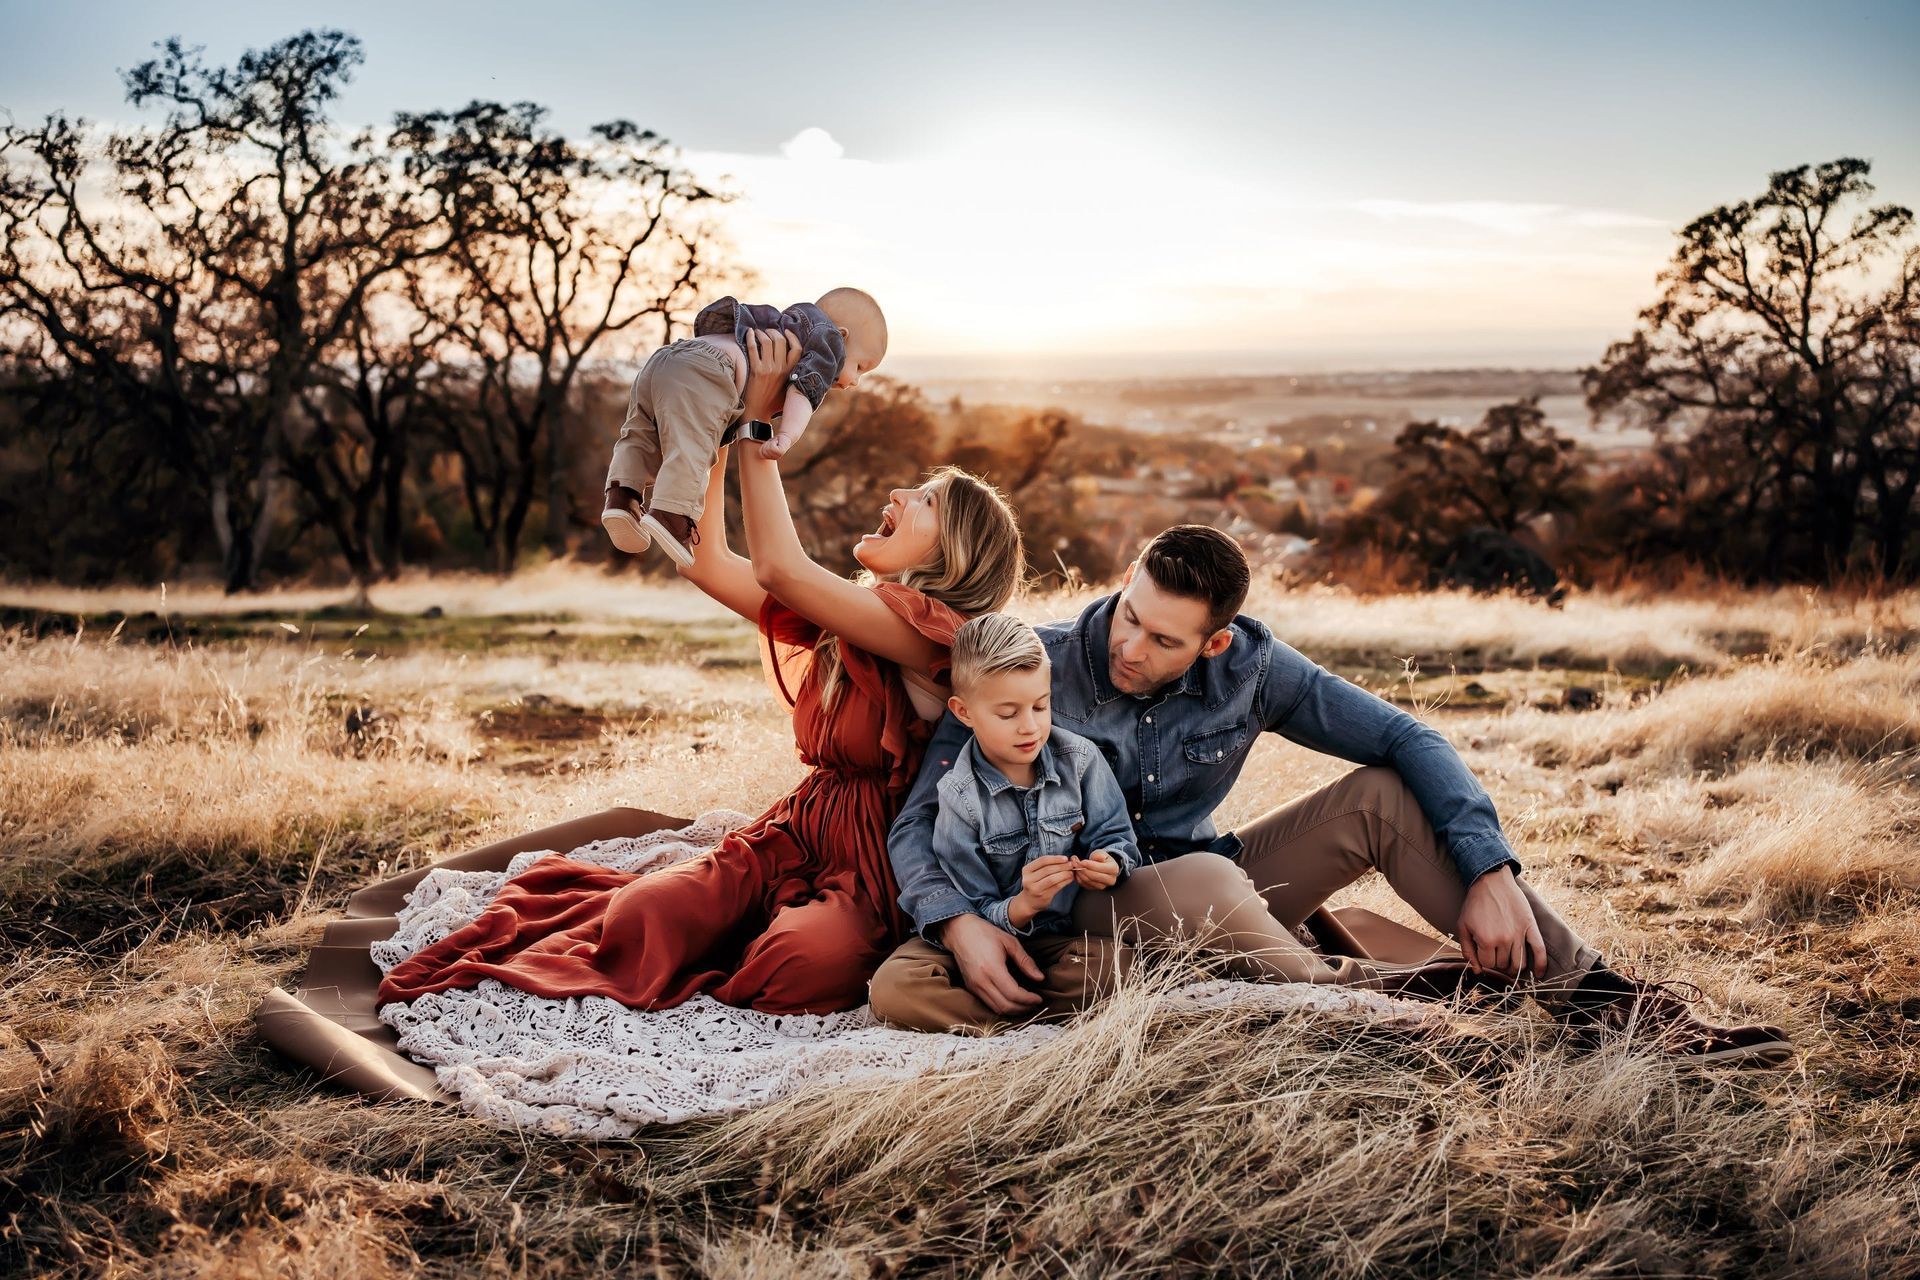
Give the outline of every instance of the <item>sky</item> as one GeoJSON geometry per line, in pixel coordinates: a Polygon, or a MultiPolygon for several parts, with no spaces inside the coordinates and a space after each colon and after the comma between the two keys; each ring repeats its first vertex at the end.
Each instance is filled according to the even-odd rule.
{"type": "Polygon", "coordinates": [[[53,110],[130,123],[119,74],[176,34],[222,61],[308,26],[338,26],[363,40],[367,59],[339,106],[350,125],[487,98],[541,102],[564,130],[626,117],[671,139],[690,168],[738,193],[725,218],[737,259],[757,273],[757,299],[783,305],[849,283],[872,291],[890,316],[892,372],[1080,375],[1587,363],[1631,329],[1682,224],[1714,205],[1758,194],[1773,170],[1849,155],[1870,159],[1881,197],[1920,207],[1920,3],[1493,3],[1153,4],[662,3],[194,0],[0,0],[0,109],[25,122],[53,110]]]}

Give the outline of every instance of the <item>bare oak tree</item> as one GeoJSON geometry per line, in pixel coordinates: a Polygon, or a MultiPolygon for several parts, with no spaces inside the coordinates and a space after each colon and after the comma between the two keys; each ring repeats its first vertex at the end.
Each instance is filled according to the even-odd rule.
{"type": "Polygon", "coordinates": [[[690,309],[714,268],[708,259],[709,232],[699,218],[722,198],[676,165],[666,142],[626,121],[601,124],[581,143],[550,130],[541,107],[477,101],[461,110],[405,118],[413,174],[443,200],[453,235],[446,271],[425,293],[446,333],[439,347],[450,375],[466,388],[464,403],[448,418],[442,441],[459,456],[470,513],[497,572],[511,573],[536,493],[545,492],[547,545],[556,556],[565,552],[571,513],[567,479],[570,443],[563,412],[587,362],[647,319],[661,338],[672,337],[674,314],[690,309]]]}
{"type": "Polygon", "coordinates": [[[84,367],[129,389],[131,402],[152,395],[153,436],[203,487],[230,591],[253,588],[279,512],[292,417],[373,286],[387,274],[446,246],[435,200],[399,171],[375,130],[340,138],[328,112],[362,57],[359,41],[339,31],[308,31],[242,56],[232,67],[212,66],[177,39],[124,75],[130,103],[167,109],[159,127],[104,134],[56,115],[36,129],[9,129],[1,201],[8,245],[0,279],[9,312],[36,325],[47,357],[63,365],[84,367]]]}
{"type": "Polygon", "coordinates": [[[1584,372],[1589,404],[1595,411],[1620,410],[1657,431],[1661,465],[1687,479],[1675,489],[1706,508],[1719,532],[1695,551],[1723,569],[1757,578],[1823,577],[1848,567],[1900,578],[1919,570],[1920,412],[1920,246],[1910,242],[1913,213],[1895,204],[1872,205],[1867,161],[1843,159],[1774,173],[1760,197],[1712,209],[1683,229],[1659,299],[1642,313],[1635,336],[1612,345],[1600,365],[1584,372]]]}

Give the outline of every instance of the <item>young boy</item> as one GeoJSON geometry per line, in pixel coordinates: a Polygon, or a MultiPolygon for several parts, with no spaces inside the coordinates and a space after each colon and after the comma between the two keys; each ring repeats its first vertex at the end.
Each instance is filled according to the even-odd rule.
{"type": "Polygon", "coordinates": [[[852,388],[886,355],[887,329],[883,312],[866,292],[844,287],[831,290],[815,303],[798,303],[783,310],[726,297],[702,309],[696,316],[693,336],[655,351],[636,377],[608,472],[603,524],[617,549],[639,554],[653,541],[680,567],[690,566],[709,475],[716,454],[741,418],[747,376],[746,337],[754,329],[780,330],[796,336],[803,353],[791,372],[777,433],[767,424],[749,424],[748,438],[763,440],[762,457],[780,458],[801,435],[829,388],[852,388]]]}
{"type": "MultiPolygon", "coordinates": [[[[1033,628],[1005,614],[984,614],[961,626],[951,647],[952,711],[974,733],[940,784],[932,851],[935,859],[976,912],[1018,938],[1042,975],[1036,989],[1045,1002],[1035,1016],[1067,1016],[1097,998],[1132,957],[1126,947],[1072,928],[1073,901],[1081,890],[1109,890],[1140,863],[1121,788],[1104,758],[1092,742],[1050,724],[1050,661],[1033,628]]],[[[886,1021],[923,1030],[991,1033],[1007,1023],[964,987],[955,957],[932,943],[915,939],[916,958],[927,966],[911,1007],[874,1011],[886,1021]]]]}

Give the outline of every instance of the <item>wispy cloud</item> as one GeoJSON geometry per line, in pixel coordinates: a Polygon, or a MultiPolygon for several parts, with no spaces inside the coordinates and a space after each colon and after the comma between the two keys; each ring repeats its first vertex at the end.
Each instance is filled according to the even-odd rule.
{"type": "Polygon", "coordinates": [[[1428,202],[1399,199],[1364,199],[1350,206],[1361,213],[1389,221],[1440,221],[1458,223],[1502,234],[1531,236],[1557,227],[1604,228],[1660,228],[1666,225],[1661,219],[1622,211],[1577,208],[1562,204],[1502,201],[1454,201],[1428,202]]]}

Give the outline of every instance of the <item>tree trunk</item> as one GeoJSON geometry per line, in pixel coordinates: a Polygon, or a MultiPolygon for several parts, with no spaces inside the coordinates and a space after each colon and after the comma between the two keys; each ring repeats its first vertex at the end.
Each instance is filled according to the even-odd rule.
{"type": "Polygon", "coordinates": [[[557,411],[557,406],[546,406],[546,498],[547,502],[546,543],[550,556],[556,560],[563,558],[567,552],[570,509],[566,441],[564,437],[563,415],[557,411]]]}

